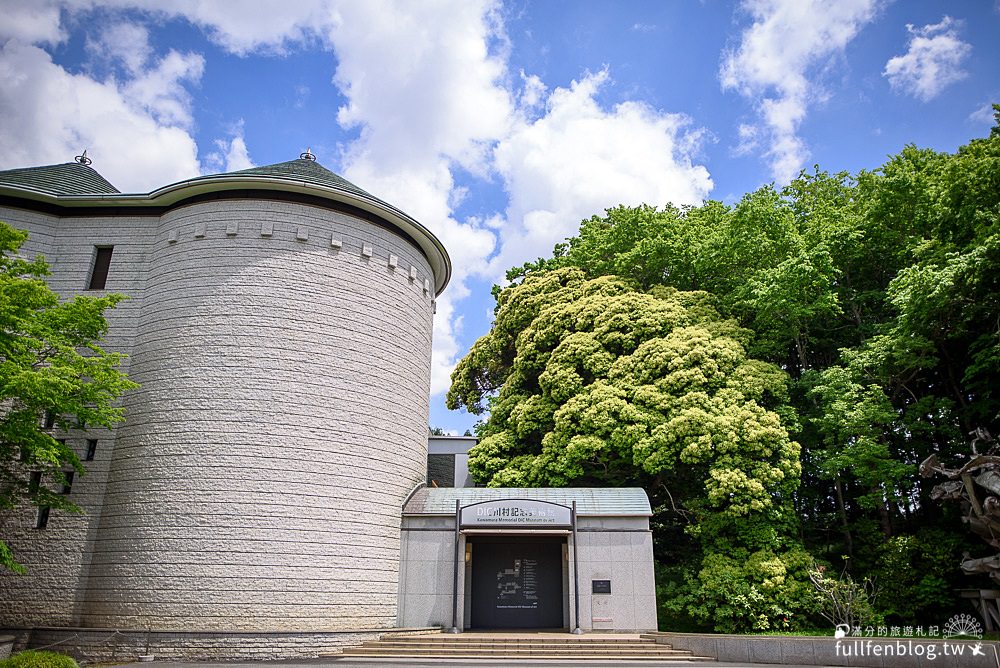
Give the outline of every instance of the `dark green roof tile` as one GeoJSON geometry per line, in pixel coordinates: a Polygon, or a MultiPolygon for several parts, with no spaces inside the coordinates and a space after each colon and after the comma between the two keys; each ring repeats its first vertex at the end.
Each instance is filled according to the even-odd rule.
{"type": "Polygon", "coordinates": [[[313,159],[301,158],[280,163],[219,174],[201,176],[180,183],[186,184],[223,177],[238,176],[246,176],[268,178],[277,178],[298,181],[308,184],[331,188],[356,195],[362,198],[379,204],[406,217],[410,217],[405,212],[371,194],[324,167],[313,159]]]}
{"type": "Polygon", "coordinates": [[[351,192],[371,198],[370,194],[314,161],[301,158],[272,165],[256,167],[228,173],[225,175],[255,175],[259,176],[295,179],[318,185],[332,187],[351,192]]]}
{"type": "Polygon", "coordinates": [[[29,189],[56,196],[65,195],[116,194],[121,192],[95,170],[89,166],[74,162],[54,165],[14,169],[0,172],[0,186],[10,186],[29,189]]]}

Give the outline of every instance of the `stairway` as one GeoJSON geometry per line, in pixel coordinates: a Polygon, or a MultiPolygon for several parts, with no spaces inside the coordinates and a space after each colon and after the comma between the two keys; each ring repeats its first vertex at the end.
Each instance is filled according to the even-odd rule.
{"type": "Polygon", "coordinates": [[[366,641],[362,646],[345,648],[340,656],[352,659],[368,658],[377,659],[463,659],[510,660],[514,659],[592,661],[666,661],[682,663],[712,660],[708,657],[694,656],[690,651],[673,649],[670,645],[658,643],[652,637],[643,638],[636,634],[598,634],[574,635],[567,633],[493,633],[468,632],[460,634],[439,634],[396,636],[388,635],[377,641],[366,641]]]}

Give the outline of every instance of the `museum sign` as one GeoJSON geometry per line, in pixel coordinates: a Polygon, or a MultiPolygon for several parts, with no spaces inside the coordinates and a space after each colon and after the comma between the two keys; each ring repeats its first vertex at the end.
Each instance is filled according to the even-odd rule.
{"type": "Polygon", "coordinates": [[[572,512],[570,507],[542,501],[523,499],[504,499],[473,504],[460,509],[460,523],[463,528],[512,527],[561,528],[572,526],[572,512]]]}

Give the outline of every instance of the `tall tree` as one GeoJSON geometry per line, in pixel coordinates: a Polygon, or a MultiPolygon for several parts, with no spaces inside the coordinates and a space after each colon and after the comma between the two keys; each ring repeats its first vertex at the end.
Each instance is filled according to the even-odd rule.
{"type": "Polygon", "coordinates": [[[718,315],[708,294],[660,287],[643,292],[612,276],[588,280],[581,269],[567,268],[529,274],[522,282],[499,292],[494,328],[477,342],[455,370],[447,401],[452,409],[463,406],[478,414],[489,408],[489,417],[480,425],[480,444],[470,452],[469,468],[478,481],[494,486],[644,485],[656,505],[695,540],[705,565],[692,586],[702,603],[691,608],[722,630],[771,627],[798,605],[787,590],[799,588],[802,580],[786,575],[786,556],[797,547],[787,529],[794,524],[791,499],[800,479],[799,445],[791,440],[779,412],[787,398],[787,376],[775,366],[748,358],[743,347],[749,333],[718,315]],[[738,610],[724,601],[728,593],[716,582],[720,561],[739,573],[748,587],[758,585],[758,596],[738,610]]]}

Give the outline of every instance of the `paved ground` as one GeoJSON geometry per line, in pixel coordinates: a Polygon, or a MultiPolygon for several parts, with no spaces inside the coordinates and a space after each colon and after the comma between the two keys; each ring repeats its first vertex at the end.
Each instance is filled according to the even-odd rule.
{"type": "MultiPolygon", "coordinates": [[[[127,668],[381,668],[398,668],[404,666],[443,666],[447,668],[489,668],[503,666],[511,666],[519,668],[654,668],[687,666],[691,668],[738,668],[758,667],[774,668],[776,664],[744,664],[710,661],[602,661],[520,660],[516,661],[487,659],[472,661],[467,660],[429,659],[424,660],[409,658],[394,660],[380,659],[330,658],[322,659],[291,661],[242,662],[160,662],[127,664],[127,668]]],[[[799,666],[789,665],[784,668],[825,668],[821,666],[799,666]]]]}

